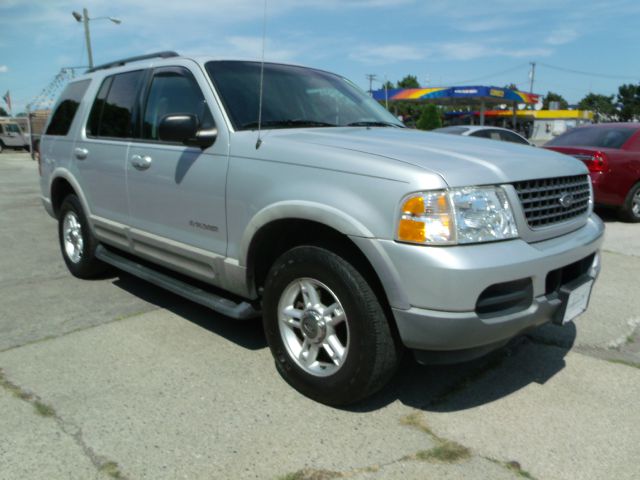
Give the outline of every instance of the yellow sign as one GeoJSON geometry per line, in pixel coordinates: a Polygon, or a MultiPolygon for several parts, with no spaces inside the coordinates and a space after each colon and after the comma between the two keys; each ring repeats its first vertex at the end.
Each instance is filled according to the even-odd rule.
{"type": "Polygon", "coordinates": [[[492,89],[490,91],[490,95],[496,97],[504,97],[505,93],[504,90],[492,89]]]}

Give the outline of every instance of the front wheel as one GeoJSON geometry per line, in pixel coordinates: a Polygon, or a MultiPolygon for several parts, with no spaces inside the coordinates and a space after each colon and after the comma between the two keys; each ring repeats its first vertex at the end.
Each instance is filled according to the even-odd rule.
{"type": "Polygon", "coordinates": [[[381,305],[365,278],[349,263],[334,253],[319,247],[304,246],[294,248],[281,256],[271,269],[265,283],[263,305],[265,333],[279,372],[288,383],[308,397],[328,405],[343,405],[356,402],[382,388],[394,372],[398,362],[399,352],[391,333],[388,321],[381,305]]]}
{"type": "Polygon", "coordinates": [[[640,182],[632,187],[628,194],[624,204],[622,208],[621,215],[622,219],[630,222],[635,223],[640,222],[640,182]]]}

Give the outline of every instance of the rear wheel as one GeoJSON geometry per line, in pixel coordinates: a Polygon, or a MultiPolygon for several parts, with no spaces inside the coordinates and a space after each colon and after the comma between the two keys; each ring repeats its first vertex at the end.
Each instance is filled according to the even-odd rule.
{"type": "Polygon", "coordinates": [[[263,300],[265,332],[279,372],[288,383],[306,396],[329,405],[343,405],[356,402],[382,388],[392,375],[398,362],[399,351],[393,339],[385,313],[367,281],[354,267],[338,255],[319,247],[304,246],[294,248],[281,256],[272,267],[266,280],[263,300]]]}
{"type": "Polygon", "coordinates": [[[635,223],[640,222],[640,182],[632,187],[628,194],[624,204],[622,208],[621,215],[622,219],[631,222],[635,223]]]}
{"type": "Polygon", "coordinates": [[[106,272],[107,266],[95,257],[95,250],[98,244],[93,236],[79,200],[74,194],[66,196],[61,206],[58,217],[59,221],[58,229],[60,246],[63,258],[70,272],[78,278],[92,278],[106,272]]]}

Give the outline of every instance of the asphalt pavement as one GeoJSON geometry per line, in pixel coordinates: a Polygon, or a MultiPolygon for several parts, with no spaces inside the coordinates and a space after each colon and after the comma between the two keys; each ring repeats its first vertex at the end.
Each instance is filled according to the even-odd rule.
{"type": "Polygon", "coordinates": [[[276,373],[259,321],[236,322],[118,271],[95,281],[78,281],[67,272],[59,252],[56,223],[40,205],[37,166],[26,153],[1,153],[0,158],[0,427],[0,479],[239,479],[322,480],[336,478],[363,479],[640,479],[640,296],[640,226],[621,223],[604,211],[607,227],[601,276],[594,289],[589,311],[565,327],[549,325],[480,360],[456,366],[420,367],[408,355],[390,385],[365,403],[344,410],[313,403],[289,387],[276,373]]]}

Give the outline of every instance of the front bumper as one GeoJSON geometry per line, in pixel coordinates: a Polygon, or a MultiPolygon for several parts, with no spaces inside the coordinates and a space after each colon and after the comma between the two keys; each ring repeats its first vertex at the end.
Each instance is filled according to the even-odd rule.
{"type": "Polygon", "coordinates": [[[604,225],[597,216],[592,215],[584,226],[577,230],[553,239],[531,244],[518,240],[454,247],[426,247],[402,244],[390,241],[378,241],[389,263],[380,269],[384,272],[380,277],[389,299],[401,339],[407,347],[418,350],[455,351],[474,349],[504,343],[520,333],[549,321],[562,306],[562,301],[556,291],[551,292],[549,276],[563,267],[588,262],[578,276],[583,279],[596,278],[600,270],[599,249],[603,241],[604,225]],[[527,281],[530,279],[530,302],[522,308],[512,308],[490,314],[478,313],[478,300],[489,287],[507,282],[527,281]]]}

